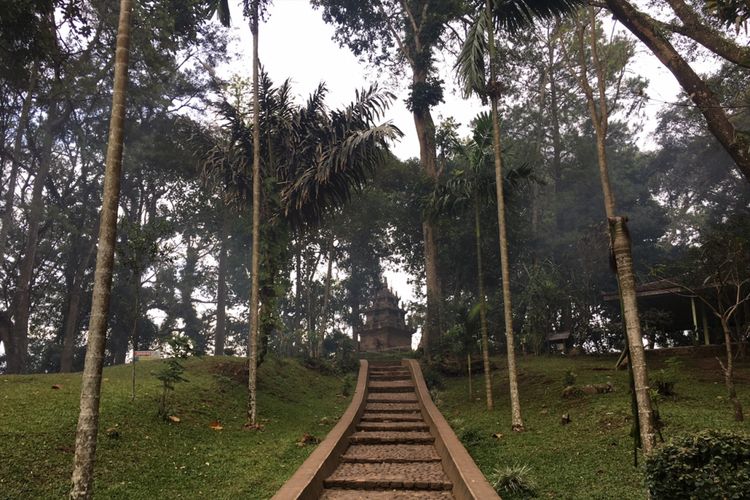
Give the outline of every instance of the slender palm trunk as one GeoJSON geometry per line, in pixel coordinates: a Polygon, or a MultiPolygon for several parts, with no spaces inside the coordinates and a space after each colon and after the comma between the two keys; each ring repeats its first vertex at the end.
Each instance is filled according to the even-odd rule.
{"type": "Polygon", "coordinates": [[[317,357],[321,357],[323,350],[323,343],[328,322],[327,319],[331,292],[334,245],[334,236],[331,235],[328,246],[328,257],[327,270],[324,287],[324,296],[319,327],[319,332],[317,336],[317,346],[316,353],[317,357]]]}
{"type": "Polygon", "coordinates": [[[252,0],[251,29],[253,37],[253,160],[252,241],[251,272],[252,279],[251,286],[250,314],[249,351],[248,406],[247,417],[249,426],[257,426],[257,372],[259,317],[259,268],[260,246],[260,199],[261,195],[260,162],[260,128],[259,83],[259,54],[258,49],[259,33],[259,0],[252,0]]]}
{"type": "MultiPolygon", "coordinates": [[[[486,310],[485,290],[484,281],[481,242],[480,208],[478,197],[475,197],[475,230],[479,292],[479,303],[481,330],[482,352],[484,371],[487,409],[492,411],[493,407],[492,385],[489,355],[488,328],[486,310]]],[[[469,370],[470,368],[470,354],[469,356],[469,370]]]]}
{"type": "MultiPolygon", "coordinates": [[[[501,266],[505,330],[506,337],[509,385],[509,389],[511,400],[511,425],[513,430],[519,432],[525,431],[521,413],[520,401],[517,378],[512,315],[512,303],[511,298],[507,235],[503,186],[503,172],[497,90],[493,87],[490,97],[493,128],[493,147],[495,168],[496,188],[501,266]]],[[[488,33],[488,41],[490,85],[496,87],[496,73],[494,65],[495,54],[494,35],[494,29],[488,33]]],[[[492,16],[492,0],[486,0],[487,16],[492,16]]]]}
{"type": "Polygon", "coordinates": [[[225,213],[221,228],[221,243],[218,261],[217,294],[216,327],[215,335],[214,356],[219,356],[224,355],[226,334],[226,313],[227,291],[226,277],[227,267],[228,225],[228,217],[225,213]]]}
{"type": "Polygon", "coordinates": [[[79,418],[76,434],[75,454],[70,499],[90,499],[93,495],[93,473],[99,418],[99,406],[103,361],[114,259],[121,174],[121,166],[123,146],[123,134],[130,38],[130,20],[133,0],[121,0],[116,51],[113,102],[106,160],[103,201],[101,212],[97,257],[87,349],[82,380],[79,418]]]}
{"type": "Polygon", "coordinates": [[[18,125],[14,139],[11,160],[11,166],[5,198],[4,209],[0,231],[0,259],[4,259],[8,235],[12,221],[13,209],[13,204],[20,162],[23,135],[27,125],[33,94],[36,87],[37,75],[37,69],[34,65],[30,78],[29,85],[26,97],[23,103],[18,125]]]}

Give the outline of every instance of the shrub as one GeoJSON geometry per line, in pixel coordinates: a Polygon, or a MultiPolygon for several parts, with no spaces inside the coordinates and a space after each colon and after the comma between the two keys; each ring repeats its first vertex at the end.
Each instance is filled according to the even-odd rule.
{"type": "Polygon", "coordinates": [[[464,446],[469,447],[475,446],[479,444],[482,440],[483,434],[481,430],[474,427],[464,427],[459,429],[457,435],[464,446]]]}
{"type": "Polygon", "coordinates": [[[422,372],[425,383],[430,391],[438,391],[444,389],[444,383],[443,378],[438,369],[433,365],[423,365],[422,372]]]}
{"type": "Polygon", "coordinates": [[[665,362],[665,367],[659,370],[652,372],[651,377],[651,384],[652,386],[660,396],[667,397],[676,395],[675,386],[679,376],[680,369],[682,364],[682,360],[678,358],[673,357],[667,359],[665,362]]]}
{"type": "Polygon", "coordinates": [[[341,392],[342,395],[347,397],[351,395],[356,383],[356,379],[353,375],[348,374],[343,377],[341,392]]]}
{"type": "Polygon", "coordinates": [[[169,415],[168,398],[170,392],[174,391],[176,383],[188,382],[182,375],[185,370],[181,362],[188,357],[192,350],[191,345],[188,339],[183,337],[173,336],[167,342],[172,352],[172,356],[165,361],[164,367],[160,370],[154,373],[155,377],[162,382],[162,393],[159,400],[158,415],[162,418],[167,419],[169,415]]]}
{"type": "Polygon", "coordinates": [[[503,494],[512,495],[518,498],[532,498],[536,497],[536,484],[530,476],[530,468],[525,465],[515,465],[500,469],[496,469],[490,478],[490,482],[497,493],[501,495],[503,494]]]}
{"type": "Polygon", "coordinates": [[[646,459],[646,483],[652,498],[674,498],[697,499],[712,498],[735,499],[747,498],[750,491],[750,436],[744,434],[725,431],[704,431],[676,438],[646,459]]]}
{"type": "Polygon", "coordinates": [[[563,382],[563,387],[565,387],[574,386],[576,381],[577,376],[576,375],[572,370],[567,370],[564,375],[563,382]]]}

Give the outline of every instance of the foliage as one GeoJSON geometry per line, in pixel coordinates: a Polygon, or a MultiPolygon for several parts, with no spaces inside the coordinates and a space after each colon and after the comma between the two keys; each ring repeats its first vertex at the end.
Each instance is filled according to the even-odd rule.
{"type": "MultiPolygon", "coordinates": [[[[493,377],[493,389],[498,396],[495,411],[486,411],[484,400],[467,401],[467,376],[447,378],[440,397],[439,409],[458,434],[463,428],[476,428],[483,439],[467,449],[483,473],[489,478],[498,464],[527,464],[533,471],[545,471],[535,475],[538,496],[583,499],[619,498],[631,500],[642,499],[646,496],[642,467],[632,467],[632,447],[630,407],[630,394],[626,389],[609,393],[607,397],[564,399],[559,398],[559,385],[566,371],[575,370],[579,386],[597,384],[605,372],[615,387],[628,387],[626,370],[613,370],[616,356],[601,355],[564,358],[526,356],[518,359],[520,393],[529,432],[518,434],[510,432],[509,426],[499,426],[497,422],[508,422],[510,413],[506,385],[500,377],[493,377]],[[560,426],[560,416],[567,413],[572,421],[566,426],[560,426]]],[[[661,418],[667,425],[661,430],[665,438],[704,429],[707,421],[715,429],[744,431],[746,424],[734,422],[731,415],[716,401],[726,396],[721,373],[714,368],[716,363],[713,358],[685,358],[680,380],[690,389],[689,397],[664,399],[659,405],[661,418]]],[[[738,376],[745,377],[750,373],[750,364],[746,358],[737,365],[738,376]]],[[[747,398],[747,385],[738,385],[739,398],[747,398]]],[[[472,383],[481,388],[484,382],[482,375],[473,377],[472,383]]],[[[494,356],[493,360],[502,372],[503,359],[494,356]]]]}
{"type": "Polygon", "coordinates": [[[189,340],[183,337],[173,336],[166,343],[170,351],[171,357],[166,360],[165,365],[161,370],[154,372],[154,376],[162,382],[162,394],[159,400],[158,415],[166,420],[171,412],[168,406],[168,395],[175,390],[175,384],[182,382],[188,382],[183,376],[185,369],[182,361],[188,357],[192,349],[189,340]]]}
{"type": "Polygon", "coordinates": [[[750,490],[750,436],[743,433],[709,430],[675,438],[657,450],[646,462],[646,483],[650,495],[654,498],[720,498],[737,499],[744,498],[750,490]]]}
{"type": "Polygon", "coordinates": [[[682,359],[675,357],[669,357],[665,362],[665,367],[658,370],[652,370],[650,373],[651,384],[655,389],[658,395],[665,397],[676,396],[675,386],[679,380],[681,368],[683,364],[682,359]]]}
{"type": "Polygon", "coordinates": [[[576,374],[572,369],[570,370],[565,371],[563,378],[563,387],[567,387],[574,386],[577,378],[576,374]]]}
{"type": "Polygon", "coordinates": [[[525,465],[514,465],[495,469],[490,478],[490,482],[497,493],[503,495],[511,495],[520,498],[536,498],[536,484],[531,477],[531,470],[529,466],[525,465]]]}

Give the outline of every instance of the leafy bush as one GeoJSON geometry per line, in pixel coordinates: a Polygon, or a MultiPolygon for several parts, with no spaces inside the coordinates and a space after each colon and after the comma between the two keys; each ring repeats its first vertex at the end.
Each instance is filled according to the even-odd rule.
{"type": "Polygon", "coordinates": [[[172,356],[166,360],[165,365],[162,369],[154,373],[155,377],[162,382],[162,394],[159,401],[158,414],[161,418],[167,419],[169,415],[170,411],[168,407],[168,396],[170,392],[174,391],[175,384],[188,381],[182,375],[185,369],[180,360],[186,359],[192,351],[190,341],[184,337],[173,336],[167,342],[172,352],[172,356]]]}
{"type": "Polygon", "coordinates": [[[738,499],[747,498],[750,491],[750,435],[725,431],[703,431],[677,438],[659,449],[646,460],[646,483],[652,498],[669,498],[702,499],[709,498],[738,499]]]}
{"type": "Polygon", "coordinates": [[[457,436],[460,440],[464,446],[469,447],[476,446],[481,442],[483,438],[483,434],[481,430],[475,427],[463,427],[458,430],[457,436]]]}
{"type": "Polygon", "coordinates": [[[342,395],[347,397],[351,395],[356,383],[356,379],[352,374],[348,374],[343,377],[341,392],[342,395]]]}
{"type": "Polygon", "coordinates": [[[497,493],[501,495],[505,494],[520,498],[536,498],[536,484],[530,476],[530,468],[525,465],[515,465],[500,469],[496,469],[490,478],[490,482],[497,493]]]}
{"type": "Polygon", "coordinates": [[[659,396],[667,397],[676,395],[675,386],[677,382],[682,364],[682,360],[672,356],[665,361],[665,367],[659,370],[652,372],[651,377],[651,384],[659,396]]]}
{"type": "Polygon", "coordinates": [[[563,382],[563,387],[565,387],[574,386],[576,381],[577,375],[571,370],[567,370],[564,375],[563,382]]]}
{"type": "Polygon", "coordinates": [[[433,365],[423,365],[422,370],[423,377],[427,386],[430,391],[436,390],[442,390],[444,387],[444,383],[443,378],[438,369],[433,365]]]}

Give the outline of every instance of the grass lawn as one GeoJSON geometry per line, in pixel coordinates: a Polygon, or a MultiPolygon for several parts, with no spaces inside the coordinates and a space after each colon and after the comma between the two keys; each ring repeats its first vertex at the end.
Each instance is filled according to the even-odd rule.
{"type": "MultiPolygon", "coordinates": [[[[484,473],[489,476],[495,468],[516,465],[527,465],[539,498],[580,499],[646,499],[640,457],[638,469],[633,466],[633,441],[631,437],[630,398],[626,371],[613,371],[615,357],[519,358],[519,378],[522,412],[527,432],[514,434],[510,429],[510,405],[504,359],[494,359],[498,366],[493,379],[495,410],[488,413],[484,400],[484,380],[482,376],[473,376],[474,397],[470,400],[468,394],[468,378],[462,377],[444,379],[445,388],[439,392],[438,405],[484,473]],[[583,396],[577,399],[561,399],[564,375],[570,369],[577,375],[576,385],[611,382],[615,389],[613,393],[583,396]],[[570,414],[571,424],[561,425],[561,415],[570,414]]],[[[750,431],[750,422],[735,423],[716,359],[689,359],[685,360],[676,387],[677,397],[659,401],[658,406],[664,425],[662,432],[666,440],[681,433],[711,428],[750,431]]],[[[736,375],[738,394],[748,416],[750,412],[750,363],[746,360],[739,363],[736,375]]],[[[649,360],[649,368],[659,368],[661,360],[649,360]]]]}
{"type": "MultiPolygon", "coordinates": [[[[269,498],[310,454],[314,446],[296,444],[306,432],[322,439],[344,411],[351,398],[342,396],[342,378],[308,370],[295,361],[270,358],[262,365],[259,376],[259,417],[265,429],[259,431],[243,431],[246,399],[246,384],[242,361],[237,358],[206,358],[188,360],[185,377],[190,381],[178,384],[171,398],[172,414],[180,418],[180,423],[167,423],[156,417],[160,383],[152,374],[162,362],[155,361],[138,363],[136,401],[131,401],[131,365],[106,368],[104,374],[95,491],[96,497],[124,499],[167,498],[255,499],[269,498]],[[217,420],[224,430],[213,430],[209,425],[217,420]],[[108,436],[107,429],[116,429],[116,437],[108,436]]],[[[79,400],[80,374],[52,375],[0,376],[0,499],[32,499],[64,498],[67,494],[71,471],[79,400]]]]}

